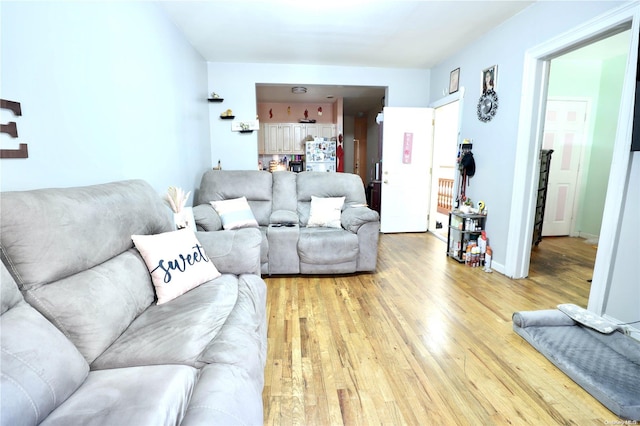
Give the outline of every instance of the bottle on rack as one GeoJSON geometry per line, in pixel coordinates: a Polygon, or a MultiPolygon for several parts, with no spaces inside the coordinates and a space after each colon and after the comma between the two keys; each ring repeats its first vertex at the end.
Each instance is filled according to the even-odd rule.
{"type": "Polygon", "coordinates": [[[477,245],[472,248],[472,258],[471,265],[469,266],[476,267],[480,266],[480,249],[477,245]]]}
{"type": "Polygon", "coordinates": [[[480,249],[480,266],[484,265],[484,263],[488,241],[486,235],[486,231],[482,230],[481,233],[480,237],[478,239],[478,245],[480,249]]]}
{"type": "Polygon", "coordinates": [[[484,272],[492,273],[491,267],[492,253],[492,248],[489,246],[487,246],[485,255],[485,259],[484,272]]]}

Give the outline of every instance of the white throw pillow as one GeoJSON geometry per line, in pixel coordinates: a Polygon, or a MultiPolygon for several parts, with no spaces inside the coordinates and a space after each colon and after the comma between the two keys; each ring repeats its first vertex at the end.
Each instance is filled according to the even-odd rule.
{"type": "Polygon", "coordinates": [[[187,229],[153,235],[131,235],[136,248],[140,253],[151,275],[158,301],[158,305],[165,303],[206,282],[221,276],[214,264],[208,257],[193,231],[187,229]]]}
{"type": "Polygon", "coordinates": [[[244,196],[240,198],[210,202],[220,217],[224,229],[229,230],[247,227],[258,227],[258,224],[247,201],[246,197],[244,196]]]}
{"type": "Polygon", "coordinates": [[[346,197],[328,197],[326,198],[311,196],[310,215],[307,227],[322,227],[341,228],[341,213],[345,198],[346,197]]]}

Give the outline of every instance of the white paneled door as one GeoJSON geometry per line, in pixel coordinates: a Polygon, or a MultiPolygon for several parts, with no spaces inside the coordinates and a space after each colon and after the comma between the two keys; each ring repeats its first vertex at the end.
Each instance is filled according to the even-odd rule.
{"type": "Polygon", "coordinates": [[[553,149],[552,158],[550,166],[546,204],[542,232],[542,236],[559,236],[572,234],[580,167],[585,141],[586,116],[589,103],[585,100],[548,100],[547,105],[543,141],[543,149],[553,149]]]}
{"type": "Polygon", "coordinates": [[[384,107],[381,200],[381,232],[386,233],[415,232],[427,232],[431,183],[430,174],[433,139],[433,108],[416,108],[384,107]]]}

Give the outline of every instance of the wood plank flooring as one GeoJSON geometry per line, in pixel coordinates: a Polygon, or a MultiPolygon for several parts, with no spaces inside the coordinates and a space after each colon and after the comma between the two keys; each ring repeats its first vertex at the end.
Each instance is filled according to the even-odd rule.
{"type": "Polygon", "coordinates": [[[618,418],[556,368],[512,330],[511,316],[514,311],[554,308],[559,303],[587,304],[595,248],[579,239],[546,239],[533,250],[530,278],[513,281],[498,273],[484,273],[481,268],[468,268],[445,256],[445,243],[428,233],[413,234],[383,234],[380,239],[378,269],[376,273],[332,277],[318,276],[265,277],[268,287],[268,355],[263,396],[265,425],[511,425],[600,424],[619,422],[618,418]]]}

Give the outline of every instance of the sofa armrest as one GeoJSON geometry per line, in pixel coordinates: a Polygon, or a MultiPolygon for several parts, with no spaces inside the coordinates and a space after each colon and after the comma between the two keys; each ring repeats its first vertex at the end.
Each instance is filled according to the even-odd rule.
{"type": "Polygon", "coordinates": [[[199,205],[193,207],[193,213],[195,222],[198,230],[201,231],[217,231],[222,229],[222,223],[220,217],[214,209],[212,205],[207,203],[199,205]]]}
{"type": "Polygon", "coordinates": [[[348,207],[341,213],[341,221],[342,227],[351,232],[357,233],[360,227],[366,223],[379,221],[379,214],[375,211],[367,207],[359,206],[357,207],[348,207]]]}
{"type": "Polygon", "coordinates": [[[258,228],[241,228],[241,229],[225,231],[199,232],[196,233],[198,239],[204,248],[207,255],[219,271],[224,274],[227,273],[238,275],[246,273],[260,275],[260,248],[262,240],[262,234],[258,228]]]}

